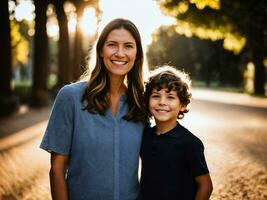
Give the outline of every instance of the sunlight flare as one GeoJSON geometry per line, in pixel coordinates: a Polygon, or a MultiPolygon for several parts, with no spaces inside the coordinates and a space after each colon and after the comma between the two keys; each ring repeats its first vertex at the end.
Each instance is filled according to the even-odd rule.
{"type": "Polygon", "coordinates": [[[34,15],[33,13],[35,9],[34,6],[31,1],[19,1],[19,3],[15,8],[15,17],[17,21],[27,20],[28,21],[32,21],[34,19],[34,15]]]}
{"type": "Polygon", "coordinates": [[[84,35],[89,36],[95,34],[97,30],[97,20],[95,10],[94,8],[85,8],[82,18],[79,24],[82,30],[84,35]]]}

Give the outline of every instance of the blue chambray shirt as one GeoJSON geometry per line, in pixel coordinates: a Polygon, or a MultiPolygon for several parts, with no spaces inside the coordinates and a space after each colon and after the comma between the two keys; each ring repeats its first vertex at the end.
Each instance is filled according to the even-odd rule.
{"type": "Polygon", "coordinates": [[[140,122],[136,123],[124,120],[123,117],[128,111],[127,99],[126,95],[121,97],[117,114],[114,116],[109,108],[104,116],[90,113],[81,109],[85,106],[81,102],[81,98],[87,83],[83,81],[64,86],[59,92],[54,103],[46,131],[40,146],[44,150],[56,152],[56,153],[69,156],[67,176],[68,191],[70,200],[134,200],[138,198],[139,193],[138,170],[139,154],[144,124],[140,122]]]}

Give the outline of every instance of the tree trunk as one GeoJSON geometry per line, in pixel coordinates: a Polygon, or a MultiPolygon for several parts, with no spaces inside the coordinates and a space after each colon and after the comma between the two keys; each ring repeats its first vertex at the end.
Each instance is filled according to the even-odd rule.
{"type": "Polygon", "coordinates": [[[48,63],[49,63],[48,44],[48,38],[46,29],[46,25],[47,19],[46,12],[48,3],[47,0],[34,0],[36,18],[35,19],[35,25],[34,48],[34,58],[33,75],[32,98],[32,105],[35,107],[40,107],[48,105],[49,101],[47,90],[47,80],[49,68],[48,63]]]}
{"type": "Polygon", "coordinates": [[[70,67],[70,54],[69,41],[68,22],[66,14],[65,14],[63,5],[65,1],[66,0],[56,0],[58,1],[54,1],[54,4],[56,9],[57,17],[59,25],[59,56],[58,54],[59,62],[58,81],[58,87],[61,87],[66,84],[72,81],[72,71],[70,67]]]}
{"type": "Polygon", "coordinates": [[[265,95],[265,66],[264,68],[263,61],[264,57],[259,50],[260,49],[254,49],[253,54],[253,62],[255,66],[254,81],[254,94],[259,95],[265,95]]]}
{"type": "Polygon", "coordinates": [[[252,52],[252,60],[255,66],[254,81],[254,94],[259,95],[265,95],[265,72],[265,68],[263,63],[264,57],[264,33],[259,30],[254,32],[254,34],[249,36],[248,39],[248,43],[252,52]]]}
{"type": "Polygon", "coordinates": [[[11,84],[12,73],[11,52],[11,45],[10,24],[8,6],[8,0],[4,0],[0,1],[0,9],[1,15],[0,20],[0,24],[2,35],[0,39],[1,43],[0,48],[0,76],[1,74],[0,80],[0,84],[1,88],[0,93],[0,114],[1,116],[5,116],[17,109],[18,105],[16,98],[12,95],[11,84]]]}
{"type": "Polygon", "coordinates": [[[80,28],[79,23],[81,19],[83,11],[83,6],[77,3],[76,5],[77,15],[77,22],[75,38],[74,45],[74,50],[73,65],[73,75],[74,80],[78,80],[82,73],[82,60],[83,60],[85,55],[84,52],[82,42],[83,36],[81,26],[80,28]]]}

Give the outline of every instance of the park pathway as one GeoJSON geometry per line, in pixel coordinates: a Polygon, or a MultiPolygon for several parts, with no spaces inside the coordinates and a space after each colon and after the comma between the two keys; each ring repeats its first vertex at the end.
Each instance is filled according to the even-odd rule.
{"type": "MultiPolygon", "coordinates": [[[[267,194],[267,100],[262,98],[250,97],[245,95],[230,93],[223,93],[206,90],[194,90],[195,98],[193,101],[191,110],[181,122],[200,138],[201,138],[205,146],[205,152],[214,185],[214,189],[211,200],[267,200],[267,194]]],[[[27,107],[22,107],[19,113],[6,119],[0,119],[0,200],[50,200],[50,196],[48,175],[49,169],[49,154],[38,148],[46,126],[50,108],[38,110],[27,110],[27,107]]]]}

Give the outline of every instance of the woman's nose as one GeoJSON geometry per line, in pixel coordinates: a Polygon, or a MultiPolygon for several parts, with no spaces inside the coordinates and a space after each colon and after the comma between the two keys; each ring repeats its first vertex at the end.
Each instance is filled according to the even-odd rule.
{"type": "Polygon", "coordinates": [[[115,54],[117,57],[123,57],[124,56],[124,52],[123,48],[119,47],[118,49],[117,47],[117,50],[115,54]]]}

